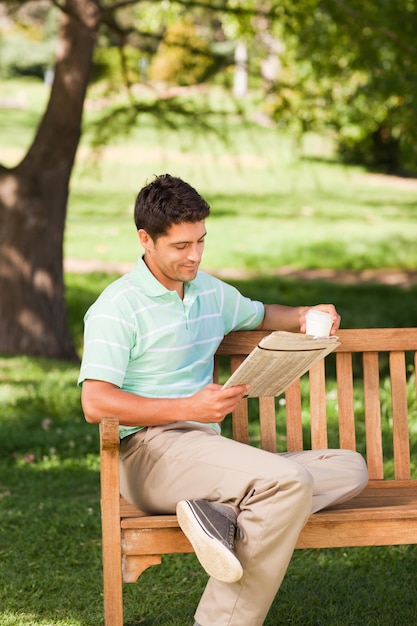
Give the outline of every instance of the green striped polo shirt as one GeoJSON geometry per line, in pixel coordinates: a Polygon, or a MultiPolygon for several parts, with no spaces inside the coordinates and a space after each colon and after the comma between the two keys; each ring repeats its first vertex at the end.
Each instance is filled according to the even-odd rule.
{"type": "MultiPolygon", "coordinates": [[[[141,257],[134,269],[108,286],[85,314],[84,349],[78,384],[82,384],[85,378],[109,382],[128,392],[147,397],[184,397],[192,395],[212,381],[214,353],[225,335],[233,330],[253,329],[261,323],[264,315],[263,303],[242,296],[238,290],[218,279],[199,270],[195,279],[185,284],[184,299],[180,298],[177,292],[166,289],[151,273],[141,257]]],[[[138,427],[120,427],[120,436],[124,437],[137,431],[138,427]]]]}

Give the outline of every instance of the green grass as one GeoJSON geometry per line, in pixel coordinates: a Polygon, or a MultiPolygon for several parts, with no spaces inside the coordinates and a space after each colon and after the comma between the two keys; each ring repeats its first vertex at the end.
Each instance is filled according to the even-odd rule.
{"type": "MultiPolygon", "coordinates": [[[[205,260],[205,268],[251,270],[260,274],[254,278],[246,275],[232,281],[245,295],[268,302],[292,304],[332,301],[338,306],[345,327],[414,326],[417,319],[417,287],[364,284],[339,284],[274,276],[273,269],[282,266],[368,269],[373,268],[417,269],[417,191],[412,182],[375,178],[356,168],[345,168],[330,160],[328,146],[311,136],[301,150],[288,138],[253,124],[245,127],[235,121],[230,129],[235,141],[232,147],[184,128],[177,133],[160,129],[146,118],[130,139],[116,141],[103,153],[104,159],[97,167],[83,142],[72,179],[65,256],[106,261],[133,261],[140,252],[131,214],[135,193],[152,174],[167,171],[187,179],[207,197],[212,206],[205,260]]],[[[101,566],[98,437],[97,428],[84,423],[76,381],[79,367],[70,363],[23,357],[0,357],[0,626],[97,626],[103,623],[101,566]]],[[[294,626],[414,626],[417,607],[414,581],[417,564],[416,546],[297,551],[265,625],[290,624],[294,626]]],[[[125,585],[125,623],[129,626],[185,626],[193,623],[193,612],[207,580],[194,555],[166,556],[161,567],[147,569],[137,585],[125,585]]],[[[0,120],[1,161],[14,165],[29,143],[47,92],[43,83],[11,81],[2,85],[1,100],[12,99],[20,92],[30,104],[28,109],[2,109],[0,120]]],[[[80,355],[82,350],[83,314],[104,287],[117,276],[104,273],[66,275],[69,326],[80,355]]],[[[386,433],[389,437],[388,390],[383,390],[386,433]]],[[[417,430],[417,408],[412,400],[410,414],[413,426],[417,430]]],[[[363,412],[363,398],[356,401],[358,416],[363,412]]],[[[253,424],[251,433],[256,440],[257,430],[253,424]]],[[[413,439],[413,456],[417,447],[413,439]]]]}
{"type": "MultiPolygon", "coordinates": [[[[269,137],[266,129],[258,128],[256,133],[263,139],[262,149],[255,145],[242,166],[227,157],[227,149],[223,146],[223,159],[199,152],[188,158],[172,147],[166,152],[154,148],[149,138],[145,145],[139,143],[133,151],[128,146],[108,148],[109,159],[93,172],[80,157],[74,182],[67,225],[65,249],[68,257],[85,258],[92,254],[95,258],[114,261],[132,261],[140,252],[131,216],[135,196],[140,187],[155,174],[167,171],[181,176],[195,186],[210,202],[212,214],[207,223],[208,235],[203,266],[209,269],[240,268],[266,272],[272,268],[288,265],[298,268],[394,268],[411,269],[417,267],[416,224],[417,186],[395,184],[388,178],[377,183],[358,169],[348,169],[332,162],[296,157],[296,153],[289,150],[287,137],[269,137]]],[[[243,141],[244,128],[236,132],[236,142],[243,141]]]]}

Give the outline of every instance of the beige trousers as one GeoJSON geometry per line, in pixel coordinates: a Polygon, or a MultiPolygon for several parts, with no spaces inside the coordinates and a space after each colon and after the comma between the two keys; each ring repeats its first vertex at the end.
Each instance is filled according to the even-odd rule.
{"type": "Polygon", "coordinates": [[[332,504],[339,503],[361,493],[367,482],[367,470],[364,460],[358,453],[348,450],[318,450],[295,453],[273,454],[224,437],[207,427],[182,423],[149,428],[130,437],[121,443],[121,492],[128,500],[143,510],[155,513],[174,513],[179,499],[204,499],[221,502],[232,506],[238,514],[238,524],[243,536],[235,541],[236,553],[243,567],[244,575],[238,583],[229,584],[210,578],[196,611],[195,619],[202,626],[261,626],[284,577],[299,534],[310,514],[332,504]]]}

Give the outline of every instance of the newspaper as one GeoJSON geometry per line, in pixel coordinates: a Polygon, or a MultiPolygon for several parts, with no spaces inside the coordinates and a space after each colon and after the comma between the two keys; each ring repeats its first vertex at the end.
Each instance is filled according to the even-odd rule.
{"type": "Polygon", "coordinates": [[[336,336],[325,338],[316,338],[305,334],[282,331],[274,331],[260,342],[230,377],[223,386],[225,388],[240,384],[250,384],[248,397],[269,396],[277,396],[284,391],[301,376],[309,370],[312,366],[331,352],[340,344],[336,336]]]}

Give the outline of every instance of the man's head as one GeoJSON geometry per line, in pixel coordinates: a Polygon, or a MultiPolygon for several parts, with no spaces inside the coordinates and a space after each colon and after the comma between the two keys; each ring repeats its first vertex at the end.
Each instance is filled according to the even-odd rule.
{"type": "Polygon", "coordinates": [[[140,242],[145,251],[144,260],[153,275],[169,290],[176,290],[182,298],[184,291],[184,283],[192,280],[196,277],[203,253],[206,233],[205,218],[209,215],[210,207],[194,188],[180,179],[167,174],[159,176],[139,192],[136,202],[134,216],[140,242]]]}
{"type": "Polygon", "coordinates": [[[155,242],[161,235],[166,235],[173,224],[202,222],[210,213],[210,208],[208,204],[193,187],[179,178],[164,174],[157,177],[140,191],[135,202],[134,217],[137,230],[144,229],[155,242]]]}

